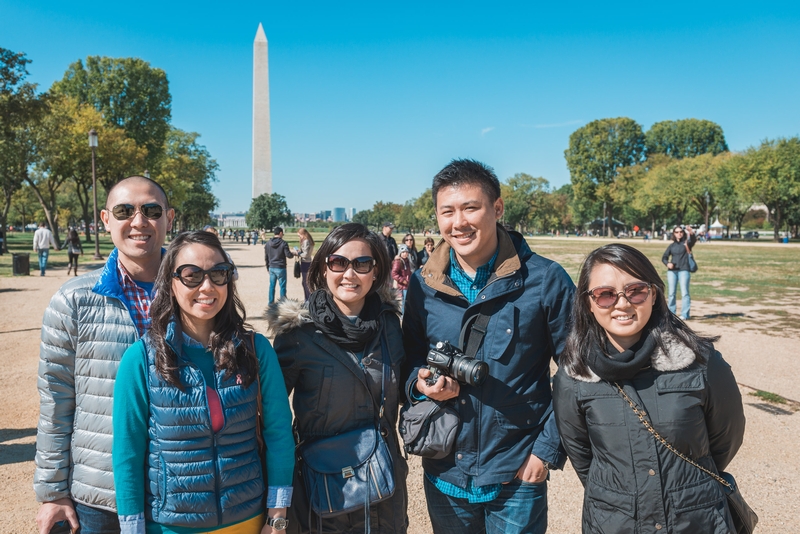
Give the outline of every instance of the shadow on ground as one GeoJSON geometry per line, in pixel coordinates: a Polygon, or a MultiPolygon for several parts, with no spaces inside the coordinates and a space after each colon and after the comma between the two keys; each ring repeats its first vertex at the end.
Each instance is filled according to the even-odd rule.
{"type": "Polygon", "coordinates": [[[36,436],[37,428],[25,428],[23,429],[0,429],[0,465],[4,465],[24,462],[33,461],[36,449],[35,442],[27,443],[16,443],[6,444],[5,442],[36,436]]]}

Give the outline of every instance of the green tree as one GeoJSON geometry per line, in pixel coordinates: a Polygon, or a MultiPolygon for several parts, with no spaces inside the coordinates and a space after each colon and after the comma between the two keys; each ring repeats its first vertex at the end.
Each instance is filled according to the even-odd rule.
{"type": "Polygon", "coordinates": [[[786,214],[800,201],[800,137],[764,140],[759,148],[749,148],[743,156],[742,167],[745,178],[741,183],[742,190],[745,195],[767,205],[774,223],[774,237],[777,241],[786,214]]]}
{"type": "MultiPolygon", "coordinates": [[[[573,190],[573,207],[584,217],[590,214],[603,201],[609,206],[604,216],[613,216],[614,210],[613,185],[621,168],[635,165],[642,161],[645,152],[644,135],[640,125],[631,119],[625,117],[596,120],[578,129],[570,135],[569,147],[564,153],[570,173],[573,190]]],[[[608,231],[611,236],[610,225],[608,231]]]]}
{"type": "Polygon", "coordinates": [[[166,73],[161,69],[151,67],[149,63],[139,58],[116,58],[89,56],[85,64],[79,60],[70,65],[63,78],[54,84],[52,91],[76,98],[79,103],[88,103],[97,109],[110,124],[122,128],[137,144],[147,149],[147,164],[152,167],[160,155],[166,139],[171,118],[171,97],[166,73]]]}
{"type": "MultiPolygon", "coordinates": [[[[2,195],[2,205],[0,209],[0,228],[7,228],[9,214],[15,193],[23,186],[35,157],[35,146],[34,131],[46,110],[46,102],[36,94],[36,84],[24,82],[28,74],[26,66],[30,62],[23,53],[17,53],[0,47],[0,195],[2,195]]],[[[3,250],[7,252],[7,240],[2,243],[3,250]]]]}
{"type": "Polygon", "coordinates": [[[504,212],[505,222],[511,226],[522,231],[526,230],[538,212],[542,211],[546,205],[545,197],[548,193],[549,182],[541,177],[534,177],[524,173],[518,173],[508,179],[506,184],[501,184],[501,192],[505,207],[504,212]]]}
{"type": "Polygon", "coordinates": [[[663,154],[678,159],[689,158],[709,153],[715,155],[728,151],[728,147],[721,127],[712,121],[693,119],[686,119],[674,121],[664,121],[653,124],[645,135],[646,151],[648,155],[663,154]]]}
{"type": "Polygon", "coordinates": [[[269,194],[265,193],[252,200],[251,205],[245,216],[247,225],[252,228],[257,228],[261,230],[269,230],[282,224],[292,223],[293,218],[284,197],[277,193],[269,194]]]}
{"type": "Polygon", "coordinates": [[[743,164],[745,158],[739,155],[732,155],[721,165],[717,175],[714,188],[716,193],[717,203],[721,216],[725,218],[729,224],[729,233],[731,225],[735,227],[740,237],[742,224],[753,203],[749,197],[745,195],[741,186],[746,177],[746,168],[743,164]]]}

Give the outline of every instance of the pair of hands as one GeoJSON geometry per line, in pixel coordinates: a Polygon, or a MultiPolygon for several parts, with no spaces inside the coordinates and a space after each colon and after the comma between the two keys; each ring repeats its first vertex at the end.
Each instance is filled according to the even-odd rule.
{"type": "MultiPolygon", "coordinates": [[[[426,368],[421,368],[418,372],[418,377],[416,383],[416,387],[418,391],[427,397],[439,401],[444,401],[458,397],[460,390],[460,385],[457,381],[445,376],[440,376],[438,380],[434,384],[429,386],[425,379],[431,376],[432,372],[426,368]]],[[[526,460],[516,473],[515,478],[519,479],[527,483],[540,483],[546,480],[548,474],[548,470],[537,456],[530,454],[526,460]]]]}

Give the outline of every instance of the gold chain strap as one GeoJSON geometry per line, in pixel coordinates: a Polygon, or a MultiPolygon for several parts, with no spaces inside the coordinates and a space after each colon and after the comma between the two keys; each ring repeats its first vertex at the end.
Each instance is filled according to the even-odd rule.
{"type": "Polygon", "coordinates": [[[692,460],[688,457],[677,450],[668,442],[655,430],[647,419],[647,412],[637,406],[618,383],[614,381],[614,384],[623,398],[627,401],[633,411],[648,431],[661,443],[669,450],[686,462],[704,472],[732,491],[733,486],[718,475],[703,467],[692,460]]]}

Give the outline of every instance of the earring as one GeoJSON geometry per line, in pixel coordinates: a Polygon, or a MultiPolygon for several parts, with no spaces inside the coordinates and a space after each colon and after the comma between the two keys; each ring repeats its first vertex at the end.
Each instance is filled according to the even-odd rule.
{"type": "Polygon", "coordinates": [[[377,279],[376,276],[374,276],[372,277],[373,281],[377,279]]]}

